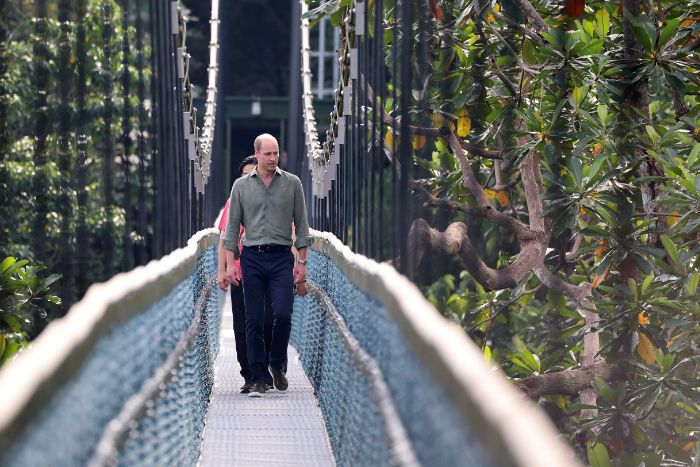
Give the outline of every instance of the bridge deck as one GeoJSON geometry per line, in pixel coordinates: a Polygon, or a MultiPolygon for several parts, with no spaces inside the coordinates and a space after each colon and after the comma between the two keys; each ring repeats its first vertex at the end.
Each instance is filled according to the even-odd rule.
{"type": "Polygon", "coordinates": [[[236,359],[235,342],[233,330],[230,297],[227,292],[220,335],[221,345],[215,365],[215,383],[207,415],[200,463],[200,467],[223,466],[334,466],[334,460],[321,412],[311,386],[302,369],[296,351],[290,346],[288,369],[289,389],[283,393],[272,389],[261,398],[251,398],[238,392],[243,382],[239,372],[240,368],[236,359]]]}

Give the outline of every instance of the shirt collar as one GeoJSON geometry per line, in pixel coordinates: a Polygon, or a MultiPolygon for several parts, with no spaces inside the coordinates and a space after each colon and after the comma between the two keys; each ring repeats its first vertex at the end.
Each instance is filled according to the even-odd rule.
{"type": "MultiPolygon", "coordinates": [[[[250,174],[251,178],[253,176],[258,176],[257,171],[257,165],[250,174]]],[[[276,175],[280,175],[282,174],[282,170],[281,170],[278,165],[275,170],[276,175]]]]}

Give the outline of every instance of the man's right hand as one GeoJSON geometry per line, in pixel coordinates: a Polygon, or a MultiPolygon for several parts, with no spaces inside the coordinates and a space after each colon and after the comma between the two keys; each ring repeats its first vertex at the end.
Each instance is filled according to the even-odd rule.
{"type": "Polygon", "coordinates": [[[234,262],[227,264],[226,273],[226,277],[230,283],[234,286],[238,287],[240,285],[241,277],[240,273],[234,262]]]}

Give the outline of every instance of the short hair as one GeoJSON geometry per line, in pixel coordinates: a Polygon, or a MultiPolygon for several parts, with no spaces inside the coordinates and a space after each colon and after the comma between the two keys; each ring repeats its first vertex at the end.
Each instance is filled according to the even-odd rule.
{"type": "Polygon", "coordinates": [[[254,147],[255,151],[259,151],[262,145],[263,140],[267,139],[271,139],[275,141],[277,144],[277,140],[275,137],[268,133],[264,133],[258,136],[257,136],[254,142],[254,147]]]}
{"type": "Polygon", "coordinates": [[[239,172],[239,176],[243,176],[243,170],[246,165],[257,165],[257,159],[254,155],[250,155],[243,159],[244,160],[240,163],[238,168],[239,172]]]}

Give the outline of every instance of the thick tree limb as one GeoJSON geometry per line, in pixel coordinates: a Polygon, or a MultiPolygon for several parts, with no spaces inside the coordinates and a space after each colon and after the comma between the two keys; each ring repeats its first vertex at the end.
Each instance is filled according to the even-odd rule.
{"type": "Polygon", "coordinates": [[[544,191],[541,179],[539,157],[535,151],[531,151],[525,158],[521,169],[521,173],[528,211],[529,225],[531,230],[544,234],[547,230],[543,214],[544,208],[542,198],[544,191]]]}
{"type": "Polygon", "coordinates": [[[534,26],[538,32],[547,31],[548,27],[541,15],[537,11],[531,3],[527,0],[516,0],[521,7],[525,13],[532,21],[534,26]]]}
{"type": "Polygon", "coordinates": [[[471,153],[477,156],[485,158],[498,160],[502,159],[502,153],[499,151],[487,150],[467,141],[460,140],[460,144],[462,148],[471,153]]]}
{"type": "Polygon", "coordinates": [[[526,395],[534,399],[547,395],[559,394],[568,395],[575,395],[587,388],[590,388],[590,384],[595,378],[599,378],[605,381],[610,381],[623,375],[623,365],[619,364],[612,364],[601,360],[591,366],[545,374],[525,378],[515,383],[526,395]]]}
{"type": "Polygon", "coordinates": [[[545,47],[546,45],[544,41],[540,35],[530,30],[521,24],[495,11],[491,13],[495,18],[508,24],[509,25],[514,27],[518,30],[524,35],[536,42],[540,46],[545,47]]]}
{"type": "Polygon", "coordinates": [[[453,152],[457,158],[463,174],[463,184],[475,199],[484,212],[484,217],[496,224],[509,229],[515,233],[521,243],[533,240],[536,236],[543,232],[532,232],[530,228],[525,224],[514,218],[498,211],[487,198],[483,188],[476,178],[473,172],[462,147],[460,141],[452,132],[446,139],[453,152]]]}
{"type": "Polygon", "coordinates": [[[444,232],[434,229],[423,219],[414,220],[409,233],[409,250],[414,253],[414,267],[418,267],[426,251],[459,257],[466,268],[475,279],[490,290],[498,290],[515,287],[522,278],[530,272],[533,264],[540,262],[544,249],[541,242],[533,240],[521,245],[521,252],[513,263],[502,269],[495,269],[486,265],[472,244],[468,234],[466,224],[459,222],[451,223],[444,232]]]}

